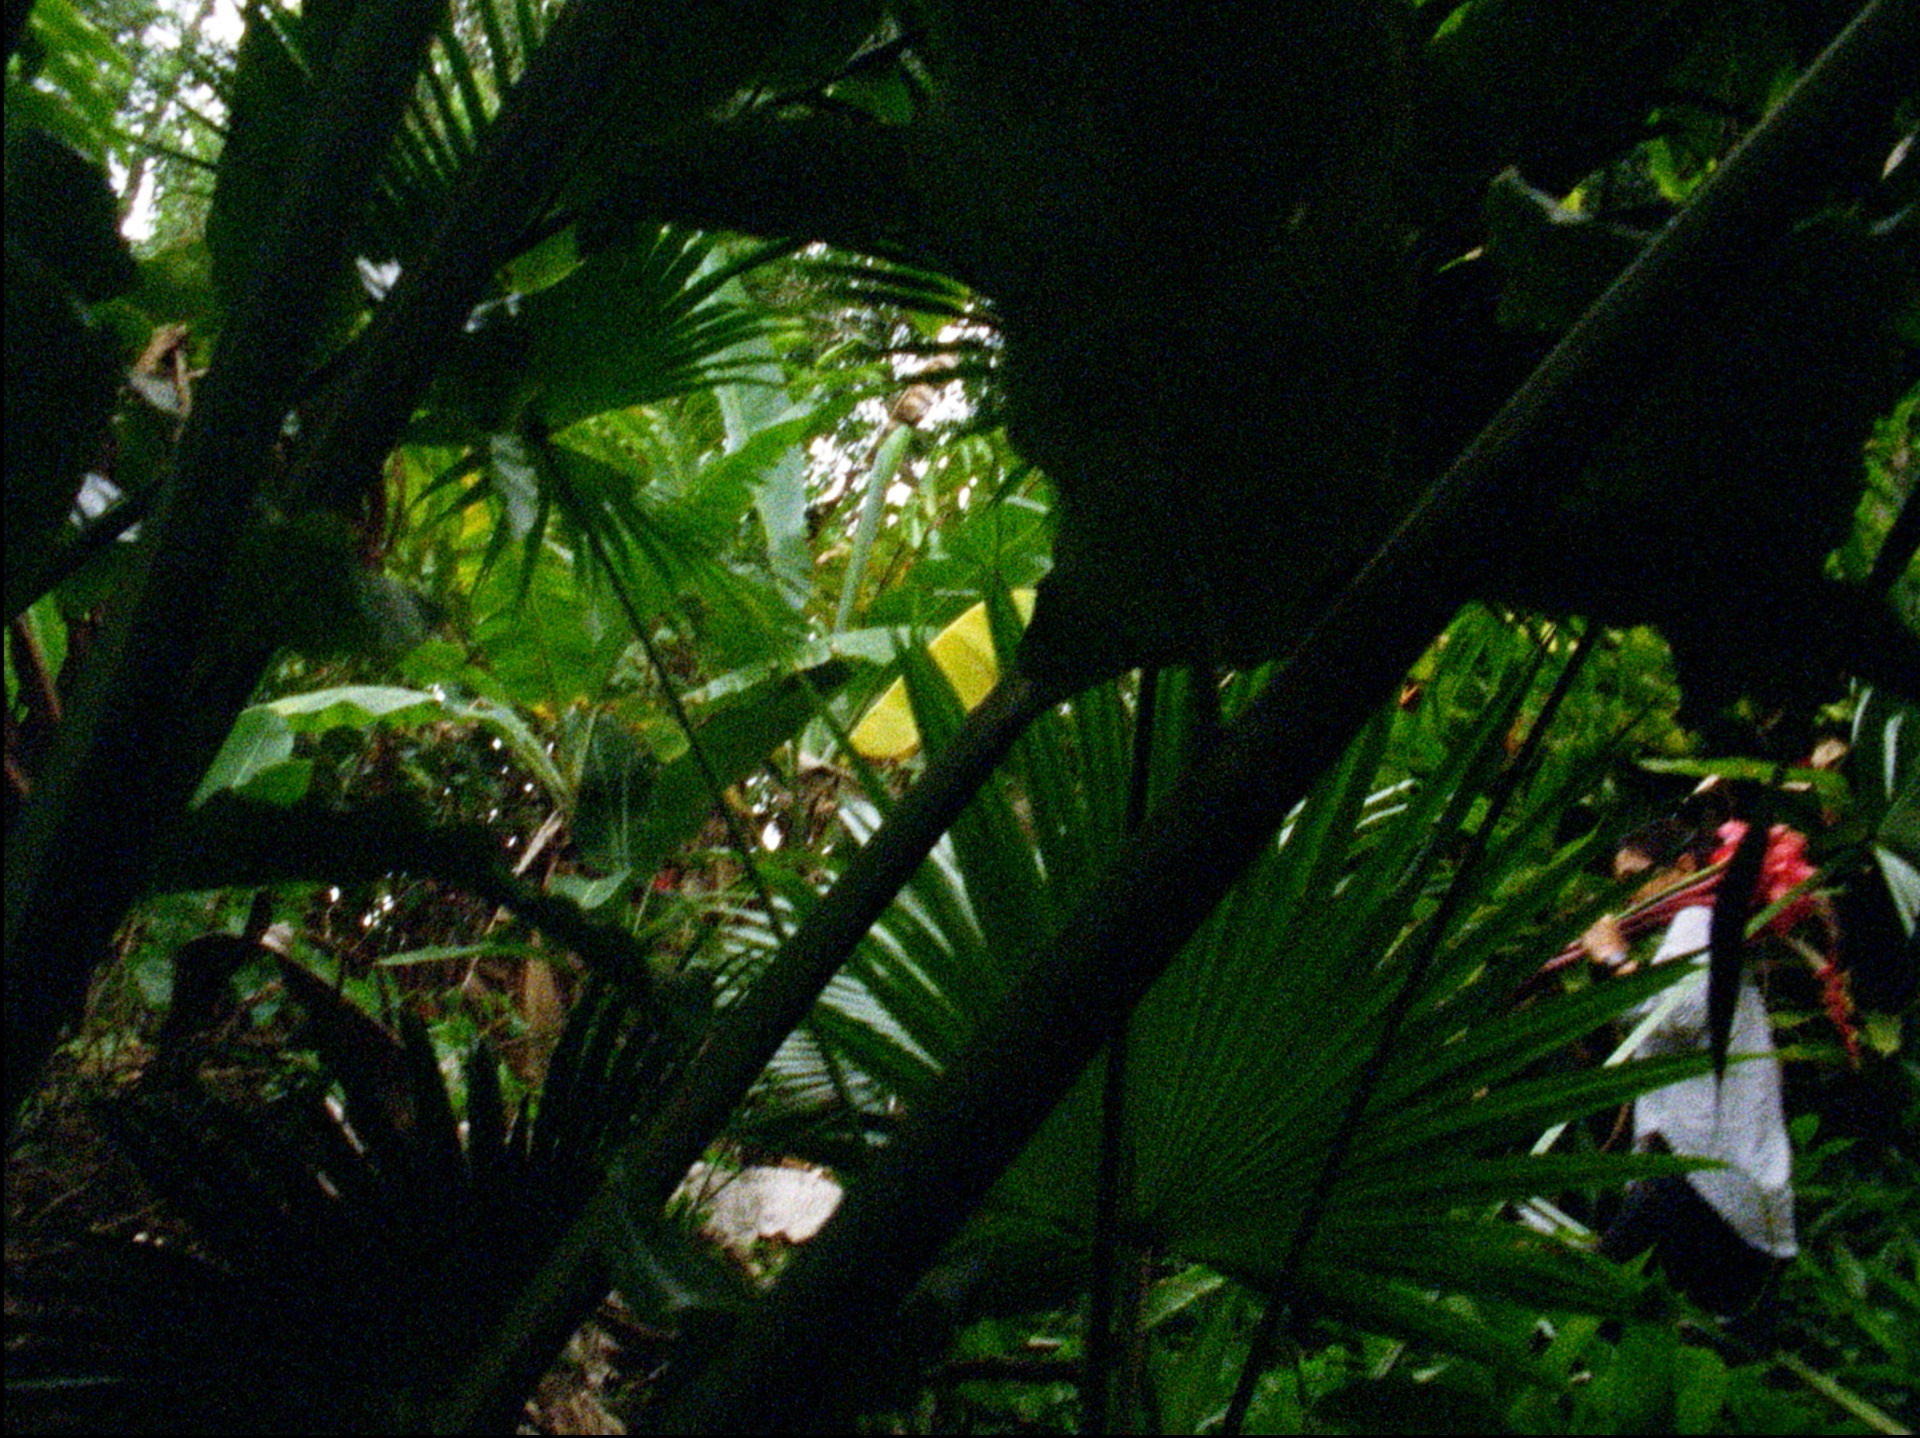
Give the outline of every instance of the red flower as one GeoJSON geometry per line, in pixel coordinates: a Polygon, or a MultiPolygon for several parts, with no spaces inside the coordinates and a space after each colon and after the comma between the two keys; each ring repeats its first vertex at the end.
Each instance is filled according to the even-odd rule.
{"type": "Polygon", "coordinates": [[[1845,1047],[1851,1066],[1857,1069],[1861,1062],[1861,1049],[1857,1027],[1853,1021],[1855,1011],[1851,998],[1847,974],[1829,959],[1817,968],[1816,975],[1821,982],[1823,1005],[1845,1047]]]}
{"type": "MultiPolygon", "coordinates": [[[[1768,843],[1754,901],[1762,907],[1771,906],[1812,876],[1817,871],[1806,859],[1806,836],[1786,825],[1774,825],[1769,829],[1768,843]]],[[[1776,933],[1784,935],[1796,924],[1816,912],[1816,896],[1810,891],[1802,894],[1772,919],[1770,926],[1776,933]]],[[[1731,857],[1747,830],[1745,822],[1734,820],[1722,825],[1717,832],[1722,843],[1711,857],[1716,864],[1731,857]]]]}

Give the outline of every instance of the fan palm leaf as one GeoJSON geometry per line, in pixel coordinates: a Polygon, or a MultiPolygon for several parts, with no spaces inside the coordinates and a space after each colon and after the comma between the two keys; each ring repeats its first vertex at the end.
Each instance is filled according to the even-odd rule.
{"type": "MultiPolygon", "coordinates": [[[[193,1244],[86,1240],[59,1272],[22,1274],[9,1335],[8,1410],[30,1431],[301,1433],[411,1431],[412,1412],[495,1326],[594,1189],[613,1153],[643,1118],[696,1010],[659,1006],[615,979],[591,980],[560,1035],[538,1103],[508,1110],[493,1049],[482,1041],[464,1060],[465,1122],[460,1121],[425,1026],[404,1014],[396,1035],[304,968],[285,962],[281,977],[302,1010],[319,1074],[263,1108],[213,1097],[197,1079],[151,1079],[102,1114],[148,1184],[189,1227],[193,1244]]],[[[654,1263],[674,1262],[675,1233],[657,1224],[645,1232],[654,1263]]]]}
{"type": "MultiPolygon", "coordinates": [[[[1493,1216],[1502,1204],[1540,1192],[1615,1184],[1647,1164],[1608,1156],[1528,1157],[1527,1146],[1548,1125],[1624,1101],[1699,1065],[1691,1060],[1594,1072],[1563,1070],[1556,1056],[1673,979],[1663,972],[1518,1008],[1509,997],[1572,920],[1559,909],[1587,850],[1577,843],[1555,852],[1541,825],[1595,778],[1596,753],[1554,763],[1494,835],[1480,871],[1455,874],[1533,677],[1498,620],[1465,618],[1442,647],[1429,702],[1456,715],[1437,750],[1425,715],[1384,710],[1355,742],[1137,1010],[1128,1031],[1126,1119],[1132,1157],[1126,1223],[1135,1237],[1371,1328],[1522,1363],[1509,1339],[1433,1303],[1436,1292],[1617,1309],[1633,1290],[1614,1268],[1493,1216]],[[1463,889],[1350,1145],[1338,1147],[1342,1115],[1371,1061],[1414,949],[1453,884],[1463,889]],[[1324,1209],[1294,1268],[1288,1257],[1326,1166],[1336,1164],[1324,1209]]],[[[866,943],[783,1060],[790,1082],[820,1048],[913,1104],[1003,992],[1007,962],[1053,923],[1077,881],[1119,837],[1127,767],[1124,699],[1107,685],[1037,722],[1001,784],[989,786],[866,943]]],[[[996,1190],[994,1209],[1048,1217],[1068,1242],[1089,1223],[1099,1082],[1089,1073],[996,1190]]],[[[905,664],[923,731],[939,737],[956,723],[957,705],[930,663],[905,664]]]]}

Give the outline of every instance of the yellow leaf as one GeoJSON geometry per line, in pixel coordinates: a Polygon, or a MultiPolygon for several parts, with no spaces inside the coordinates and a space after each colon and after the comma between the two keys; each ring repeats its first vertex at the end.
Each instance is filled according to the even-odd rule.
{"type": "MultiPolygon", "coordinates": [[[[978,705],[998,680],[999,671],[985,602],[970,607],[929,643],[928,652],[969,711],[978,705]]],[[[850,735],[854,750],[868,759],[898,760],[908,757],[919,749],[920,740],[903,680],[896,680],[882,693],[850,735]]],[[[1016,588],[1011,595],[1023,621],[1031,617],[1035,591],[1016,588]]]]}

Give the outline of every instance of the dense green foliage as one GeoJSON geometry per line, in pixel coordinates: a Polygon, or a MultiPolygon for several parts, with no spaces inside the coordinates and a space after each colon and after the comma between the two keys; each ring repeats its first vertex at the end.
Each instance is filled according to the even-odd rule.
{"type": "Polygon", "coordinates": [[[8,1406],[58,1431],[507,1431],[577,1325],[620,1290],[627,1419],[671,1431],[775,1431],[897,1421],[916,1431],[1906,1431],[1920,1315],[1912,1012],[1920,778],[1902,686],[1919,670],[1914,460],[1916,5],[1878,0],[1817,67],[1844,18],[1821,7],[1546,3],[1225,5],[335,0],[253,6],[235,46],[144,0],[37,0],[7,71],[7,1105],[19,1170],[50,1169],[76,1133],[109,1144],[158,1208],[157,1241],[90,1243],[19,1275],[8,1406]],[[1794,1088],[1803,1246],[1763,1326],[1729,1326],[1591,1248],[1627,1180],[1687,1167],[1607,1140],[1619,1106],[1710,1057],[1605,1064],[1609,1027],[1671,985],[1680,965],[1604,982],[1543,965],[1625,895],[1605,875],[1615,844],[1716,773],[1811,834],[1861,1009],[1835,1030],[1798,954],[1770,961],[1794,1088]],[[832,1169],[849,1199],[819,1240],[714,1243],[683,1176],[805,1160],[832,1169]],[[983,604],[1000,684],[970,718],[935,633],[983,604]],[[872,760],[847,735],[900,678],[926,757],[872,760]]]}

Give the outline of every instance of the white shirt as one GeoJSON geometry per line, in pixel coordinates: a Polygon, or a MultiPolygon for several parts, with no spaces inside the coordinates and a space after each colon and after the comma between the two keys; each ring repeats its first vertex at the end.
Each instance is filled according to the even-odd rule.
{"type": "MultiPolygon", "coordinates": [[[[1790,1150],[1781,1097],[1781,1068],[1774,1051],[1769,1020],[1756,988],[1742,977],[1729,1042],[1729,1056],[1754,1055],[1729,1064],[1718,1084],[1711,1074],[1679,1082],[1639,1097],[1634,1108],[1635,1147],[1646,1150],[1657,1135],[1674,1154],[1721,1160],[1727,1167],[1690,1173],[1686,1180],[1748,1244],[1777,1258],[1791,1258],[1798,1252],[1794,1229],[1790,1150]]],[[[1638,1044],[1637,1058],[1696,1052],[1708,1046],[1707,950],[1712,909],[1700,906],[1684,909],[1673,919],[1651,962],[1659,963],[1691,957],[1700,970],[1654,1001],[1654,1007],[1673,997],[1660,1023],[1638,1044]]]]}

